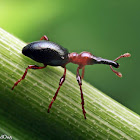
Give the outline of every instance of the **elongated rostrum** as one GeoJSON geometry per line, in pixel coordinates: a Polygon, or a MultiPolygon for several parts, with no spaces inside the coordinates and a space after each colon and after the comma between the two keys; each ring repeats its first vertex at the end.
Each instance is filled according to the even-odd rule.
{"type": "Polygon", "coordinates": [[[27,67],[22,77],[16,82],[12,88],[12,90],[17,86],[20,81],[24,79],[27,73],[28,69],[42,69],[46,67],[47,65],[54,66],[60,66],[64,68],[64,72],[62,77],[60,79],[59,86],[50,104],[49,103],[48,112],[49,112],[53,103],[56,99],[58,93],[60,89],[60,88],[65,80],[66,74],[66,65],[69,63],[73,63],[78,65],[76,76],[76,78],[80,88],[81,98],[82,102],[81,102],[83,114],[85,119],[86,119],[86,112],[84,108],[84,99],[82,89],[82,80],[84,76],[84,72],[86,64],[87,65],[100,64],[104,64],[109,65],[111,69],[118,77],[122,77],[122,75],[121,73],[114,70],[113,67],[118,68],[119,68],[119,64],[116,61],[123,57],[128,57],[132,56],[128,53],[121,55],[114,60],[110,60],[101,58],[102,57],[97,57],[93,55],[89,52],[82,52],[79,54],[75,52],[69,53],[68,50],[57,44],[48,40],[47,36],[43,35],[45,36],[41,37],[40,41],[36,41],[31,43],[27,45],[22,49],[22,53],[26,56],[38,62],[43,63],[44,66],[30,65],[27,67]],[[82,74],[80,77],[79,70],[82,69],[82,74]]]}

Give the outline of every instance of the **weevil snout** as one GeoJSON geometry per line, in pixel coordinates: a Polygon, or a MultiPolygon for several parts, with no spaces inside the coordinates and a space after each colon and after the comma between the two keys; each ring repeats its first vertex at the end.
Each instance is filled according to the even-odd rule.
{"type": "Polygon", "coordinates": [[[115,68],[119,68],[120,65],[116,62],[111,65],[114,66],[115,68]],[[113,65],[113,64],[114,64],[115,65],[113,65]]]}

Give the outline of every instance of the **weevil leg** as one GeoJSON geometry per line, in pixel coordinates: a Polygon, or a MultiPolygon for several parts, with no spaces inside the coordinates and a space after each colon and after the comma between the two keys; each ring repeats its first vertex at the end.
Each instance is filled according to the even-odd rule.
{"type": "Polygon", "coordinates": [[[81,78],[83,79],[84,77],[85,67],[86,66],[82,67],[82,74],[81,78]]]}
{"type": "Polygon", "coordinates": [[[59,86],[53,98],[52,99],[52,100],[48,108],[48,114],[49,112],[54,101],[55,101],[60,88],[65,80],[66,72],[66,67],[64,67],[64,73],[62,77],[60,79],[59,86]]]}
{"type": "Polygon", "coordinates": [[[20,79],[16,82],[12,88],[12,90],[16,87],[14,86],[18,86],[17,85],[21,80],[25,79],[25,77],[27,73],[28,69],[42,69],[46,67],[47,65],[44,64],[44,65],[45,66],[41,67],[34,65],[29,65],[26,69],[22,77],[20,78],[22,79],[20,79]]]}
{"type": "Polygon", "coordinates": [[[47,36],[45,35],[41,37],[40,40],[47,40],[48,41],[49,40],[47,36]]]}
{"type": "Polygon", "coordinates": [[[86,112],[84,108],[84,99],[82,89],[82,81],[81,77],[79,73],[79,66],[77,69],[77,73],[76,78],[78,82],[80,89],[81,94],[81,98],[82,102],[81,101],[83,113],[84,115],[85,120],[86,118],[86,114],[85,116],[86,112]]]}

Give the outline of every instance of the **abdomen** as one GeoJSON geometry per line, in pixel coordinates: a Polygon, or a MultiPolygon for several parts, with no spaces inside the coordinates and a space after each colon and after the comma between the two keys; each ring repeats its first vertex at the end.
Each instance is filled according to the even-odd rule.
{"type": "Polygon", "coordinates": [[[68,53],[67,49],[63,48],[63,47],[58,45],[58,44],[48,41],[35,41],[37,42],[33,42],[29,44],[23,48],[22,53],[26,56],[27,56],[36,61],[47,65],[56,66],[60,66],[68,62],[68,53]]]}

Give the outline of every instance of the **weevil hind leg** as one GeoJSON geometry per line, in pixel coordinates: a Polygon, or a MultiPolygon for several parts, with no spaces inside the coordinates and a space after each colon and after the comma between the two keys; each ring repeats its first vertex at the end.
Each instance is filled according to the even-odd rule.
{"type": "Polygon", "coordinates": [[[66,73],[66,67],[64,67],[64,71],[63,75],[60,79],[59,86],[53,98],[52,99],[51,103],[49,105],[48,109],[48,113],[49,113],[53,103],[55,101],[61,86],[62,86],[63,82],[64,84],[66,73]]]}
{"type": "Polygon", "coordinates": [[[14,86],[17,86],[20,81],[25,79],[26,75],[27,75],[28,69],[42,69],[46,67],[48,65],[43,64],[45,65],[42,67],[35,65],[29,65],[26,69],[22,77],[21,76],[21,80],[20,78],[17,82],[16,81],[13,87],[11,88],[12,90],[16,87],[14,86]]]}
{"type": "Polygon", "coordinates": [[[81,97],[82,103],[81,101],[83,113],[85,120],[86,118],[86,114],[85,116],[86,112],[84,108],[84,100],[82,88],[82,81],[81,77],[79,73],[79,69],[80,69],[78,66],[77,71],[76,78],[80,88],[81,97]]]}

